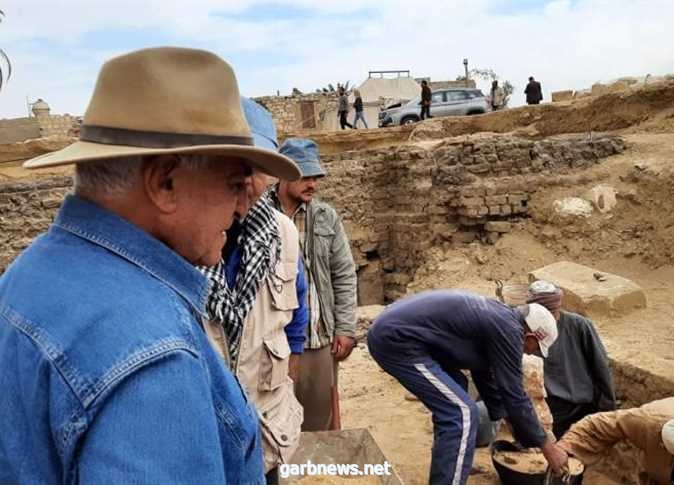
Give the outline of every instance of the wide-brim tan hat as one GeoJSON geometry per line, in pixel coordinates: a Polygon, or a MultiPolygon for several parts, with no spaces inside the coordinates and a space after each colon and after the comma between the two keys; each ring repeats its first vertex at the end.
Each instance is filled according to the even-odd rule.
{"type": "Polygon", "coordinates": [[[24,167],[32,169],[123,157],[171,154],[199,154],[241,158],[255,168],[272,176],[288,180],[298,180],[301,175],[298,167],[291,159],[268,149],[254,147],[251,133],[242,111],[238,86],[233,70],[226,62],[214,54],[203,50],[168,47],[139,50],[110,60],[103,65],[81,127],[79,141],[61,150],[36,157],[25,162],[24,167]]]}

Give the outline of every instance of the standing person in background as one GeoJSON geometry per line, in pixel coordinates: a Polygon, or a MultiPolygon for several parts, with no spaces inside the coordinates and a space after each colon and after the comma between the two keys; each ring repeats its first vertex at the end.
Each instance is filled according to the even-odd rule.
{"type": "Polygon", "coordinates": [[[553,416],[553,432],[556,438],[560,439],[570,426],[587,415],[601,411],[613,411],[616,407],[616,400],[606,350],[591,320],[577,314],[561,310],[563,297],[563,291],[548,281],[538,280],[529,285],[527,303],[537,303],[547,308],[553,315],[557,322],[559,335],[544,364],[544,377],[547,394],[547,401],[553,416]]]}
{"type": "Polygon", "coordinates": [[[500,109],[503,107],[505,96],[503,89],[498,85],[498,81],[494,80],[492,83],[490,93],[490,101],[493,112],[500,109]]]}
{"type": "Polygon", "coordinates": [[[532,105],[538,104],[543,100],[542,92],[542,88],[540,82],[536,81],[533,76],[529,76],[529,81],[524,91],[526,96],[526,100],[527,104],[532,105]]]}
{"type": "Polygon", "coordinates": [[[276,207],[281,210],[295,222],[299,231],[309,289],[309,315],[308,338],[300,364],[300,380],[296,388],[297,395],[304,408],[303,431],[319,431],[339,428],[338,363],[349,356],[355,344],[355,333],[357,300],[356,271],[347,236],[339,216],[332,206],[314,197],[320,180],[326,175],[320,164],[318,147],[314,141],[309,139],[289,138],[281,147],[280,152],[297,163],[302,173],[302,179],[293,184],[283,180],[268,194],[276,207]]]}
{"type": "Polygon", "coordinates": [[[352,125],[348,123],[347,118],[349,109],[349,105],[348,96],[346,93],[344,88],[340,86],[338,92],[339,96],[338,101],[338,115],[340,122],[341,129],[344,130],[347,126],[350,128],[354,128],[352,125]]]}
{"type": "Polygon", "coordinates": [[[355,99],[353,105],[355,111],[355,115],[353,123],[353,128],[356,129],[358,120],[362,121],[367,130],[368,126],[364,116],[363,102],[359,90],[355,89],[354,92],[355,99]]]}
{"type": "Polygon", "coordinates": [[[432,95],[431,90],[426,80],[422,80],[421,97],[421,110],[420,117],[423,121],[426,117],[430,119],[432,117],[430,113],[431,101],[432,95]]]}

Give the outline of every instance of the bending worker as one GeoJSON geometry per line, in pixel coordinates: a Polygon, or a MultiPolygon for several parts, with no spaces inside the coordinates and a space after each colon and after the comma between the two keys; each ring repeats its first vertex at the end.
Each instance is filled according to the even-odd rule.
{"type": "Polygon", "coordinates": [[[615,444],[621,441],[628,441],[640,450],[639,481],[640,485],[666,485],[674,483],[674,396],[645,404],[641,407],[593,414],[584,418],[572,426],[559,442],[559,446],[575,456],[587,465],[595,464],[608,453],[615,444]]]}
{"type": "Polygon", "coordinates": [[[587,415],[599,412],[616,410],[615,392],[609,367],[608,357],[602,341],[591,320],[577,314],[562,310],[563,291],[548,281],[538,280],[531,284],[528,291],[527,303],[538,303],[550,311],[557,321],[558,338],[544,363],[544,379],[548,397],[547,402],[554,419],[553,429],[554,435],[558,440],[575,423],[587,415]]]}
{"type": "Polygon", "coordinates": [[[547,356],[548,349],[558,336],[554,317],[543,307],[535,303],[511,308],[495,300],[464,291],[434,290],[408,297],[388,307],[375,321],[368,334],[368,345],[372,356],[385,371],[397,379],[408,391],[417,396],[433,414],[434,440],[429,483],[458,485],[466,482],[472,465],[479,414],[476,404],[467,394],[467,379],[461,370],[469,370],[492,420],[508,418],[517,440],[526,447],[540,447],[553,470],[559,474],[567,463],[567,453],[549,440],[539,423],[532,405],[523,388],[522,363],[523,353],[547,356]]]}

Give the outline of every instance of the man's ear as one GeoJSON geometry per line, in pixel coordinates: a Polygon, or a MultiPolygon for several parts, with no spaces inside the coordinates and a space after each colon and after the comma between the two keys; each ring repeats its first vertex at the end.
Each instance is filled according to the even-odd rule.
{"type": "Polygon", "coordinates": [[[178,164],[178,158],[171,155],[152,157],[144,161],[142,169],[142,175],[143,187],[147,196],[162,213],[172,213],[176,211],[177,207],[177,200],[174,181],[175,171],[178,164]]]}

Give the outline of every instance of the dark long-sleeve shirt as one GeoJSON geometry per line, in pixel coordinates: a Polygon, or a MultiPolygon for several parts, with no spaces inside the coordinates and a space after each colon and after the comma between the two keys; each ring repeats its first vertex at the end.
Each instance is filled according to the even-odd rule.
{"type": "Polygon", "coordinates": [[[536,81],[530,81],[525,88],[524,93],[526,96],[526,100],[528,104],[536,103],[540,102],[543,98],[542,94],[542,90],[540,82],[536,81]]]}
{"type": "Polygon", "coordinates": [[[558,324],[559,337],[550,348],[548,357],[544,362],[545,384],[548,395],[577,404],[593,403],[602,412],[616,409],[615,394],[605,349],[597,332],[590,320],[574,313],[562,311],[558,324]]]}
{"type": "Polygon", "coordinates": [[[431,90],[429,86],[423,86],[422,84],[421,93],[421,100],[429,103],[431,102],[432,94],[431,90]]]}
{"type": "Polygon", "coordinates": [[[523,345],[523,329],[520,312],[497,301],[467,292],[443,290],[425,292],[403,299],[388,307],[376,320],[370,331],[373,338],[383,342],[390,354],[408,360],[429,355],[447,369],[469,369],[493,420],[507,416],[511,423],[517,439],[525,446],[533,447],[541,445],[547,437],[539,423],[530,400],[524,391],[522,369],[523,345]]]}

